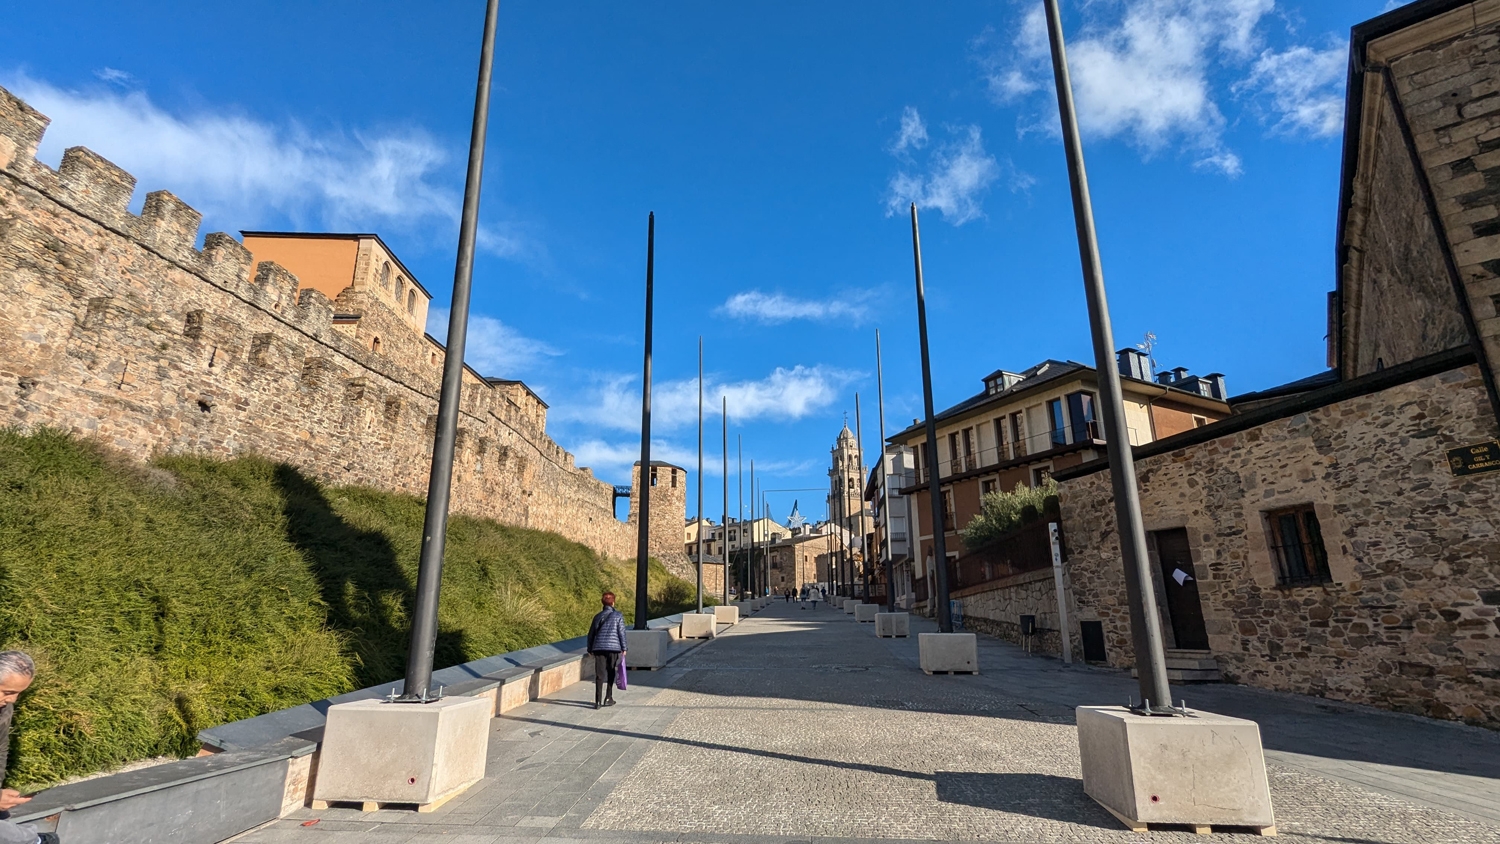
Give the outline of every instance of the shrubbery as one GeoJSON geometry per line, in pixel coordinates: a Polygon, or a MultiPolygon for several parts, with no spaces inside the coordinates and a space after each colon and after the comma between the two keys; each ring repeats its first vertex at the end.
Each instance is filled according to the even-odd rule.
{"type": "MultiPolygon", "coordinates": [[[[414,588],[423,518],[423,500],[364,488],[327,488],[289,467],[254,457],[229,461],[169,456],[146,466],[56,432],[0,433],[0,649],[22,648],[38,659],[38,680],[18,705],[7,786],[28,789],[154,755],[191,755],[199,729],[399,678],[404,671],[408,612],[414,588]]],[[[558,535],[454,516],[448,532],[436,662],[441,667],[585,633],[601,589],[613,589],[628,619],[633,609],[634,565],[611,561],[558,535]]],[[[652,615],[675,613],[691,603],[693,588],[652,563],[653,593],[652,615]]]]}
{"type": "Polygon", "coordinates": [[[1057,495],[1057,483],[1049,478],[1045,484],[1037,487],[1027,487],[1019,482],[1011,492],[999,491],[986,494],[982,500],[982,509],[961,532],[966,547],[972,551],[992,544],[1011,531],[1036,518],[1048,507],[1047,500],[1057,495]],[[1027,508],[1032,508],[1028,519],[1027,508]]]}

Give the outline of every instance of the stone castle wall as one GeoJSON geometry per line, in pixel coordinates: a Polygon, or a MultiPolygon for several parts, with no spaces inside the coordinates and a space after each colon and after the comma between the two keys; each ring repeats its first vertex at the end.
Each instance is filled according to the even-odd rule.
{"type": "MultiPolygon", "coordinates": [[[[238,241],[222,233],[207,234],[202,251],[194,248],[201,215],[166,191],[149,193],[140,216],[128,212],[135,178],[85,148],[69,149],[56,172],[34,158],[48,119],[0,88],[0,425],[73,429],[142,459],[164,452],[230,456],[252,452],[292,464],[329,483],[365,485],[418,495],[426,493],[443,352],[373,297],[349,288],[334,303],[271,262],[251,267],[251,256],[238,241]],[[360,315],[356,333],[334,323],[334,313],[360,315]]],[[[613,488],[582,468],[545,433],[545,408],[516,383],[490,384],[468,370],[464,379],[452,509],[517,525],[554,531],[614,558],[634,558],[635,528],[614,518],[613,488]]],[[[681,521],[656,542],[672,540],[681,554],[681,521]]]]}
{"type": "MultiPolygon", "coordinates": [[[[1148,531],[1187,528],[1210,645],[1227,679],[1255,686],[1311,694],[1497,727],[1500,718],[1500,473],[1453,476],[1445,450],[1494,438],[1497,426],[1476,366],[1472,364],[1138,461],[1141,507],[1148,531]],[[1320,523],[1333,582],[1321,586],[1278,586],[1263,517],[1267,510],[1313,504],[1320,523]]],[[[1102,620],[1110,664],[1126,667],[1134,661],[1110,481],[1109,470],[1063,480],[1061,490],[1074,618],[1102,620]]]]}

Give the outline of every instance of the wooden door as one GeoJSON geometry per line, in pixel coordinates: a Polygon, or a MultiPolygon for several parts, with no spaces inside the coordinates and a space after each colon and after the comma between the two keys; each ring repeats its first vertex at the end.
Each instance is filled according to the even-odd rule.
{"type": "Polygon", "coordinates": [[[1154,532],[1161,580],[1167,610],[1178,649],[1208,650],[1209,646],[1194,568],[1186,529],[1179,528],[1154,532]]]}

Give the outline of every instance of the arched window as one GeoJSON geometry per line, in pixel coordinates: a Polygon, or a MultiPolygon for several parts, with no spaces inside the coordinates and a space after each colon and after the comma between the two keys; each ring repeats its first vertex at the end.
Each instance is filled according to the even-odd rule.
{"type": "Polygon", "coordinates": [[[376,337],[372,339],[371,350],[376,353],[380,353],[381,349],[381,341],[379,337],[376,337]]]}
{"type": "Polygon", "coordinates": [[[390,262],[384,262],[380,271],[380,282],[382,289],[390,290],[390,279],[392,270],[390,262]]]}
{"type": "Polygon", "coordinates": [[[847,488],[852,491],[855,487],[854,480],[851,478],[847,480],[847,488]]]}
{"type": "Polygon", "coordinates": [[[406,306],[409,314],[414,314],[416,299],[416,294],[414,289],[408,292],[406,306]]]}
{"type": "Polygon", "coordinates": [[[398,275],[396,280],[395,297],[398,304],[405,298],[406,284],[404,277],[398,275]]]}

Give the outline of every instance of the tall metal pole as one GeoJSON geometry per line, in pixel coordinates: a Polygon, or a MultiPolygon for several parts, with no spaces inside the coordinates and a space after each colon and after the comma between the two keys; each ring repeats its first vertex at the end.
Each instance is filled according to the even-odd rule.
{"type": "Polygon", "coordinates": [[[863,492],[866,473],[863,458],[862,426],[859,394],[855,392],[856,414],[856,452],[859,472],[858,489],[859,493],[858,504],[859,509],[860,543],[861,554],[860,569],[863,576],[864,593],[863,600],[869,603],[871,596],[869,550],[867,540],[866,508],[864,503],[863,492]]]}
{"type": "Polygon", "coordinates": [[[1137,671],[1142,702],[1170,715],[1170,692],[1167,681],[1163,641],[1148,558],[1133,456],[1127,437],[1128,428],[1123,403],[1096,231],[1057,0],[1044,0],[1059,109],[1061,118],[1082,270],[1103,407],[1106,442],[1132,626],[1137,671]]]}
{"type": "Polygon", "coordinates": [[[469,153],[437,423],[429,481],[423,535],[402,699],[408,701],[424,701],[428,699],[437,633],[439,601],[463,371],[489,107],[499,0],[489,0],[486,6],[469,153]]]}
{"type": "Polygon", "coordinates": [[[880,334],[877,328],[876,333],[877,369],[877,398],[880,452],[881,511],[885,514],[885,541],[881,553],[886,582],[887,600],[887,608],[889,612],[895,612],[894,595],[894,574],[891,551],[891,514],[889,508],[889,482],[886,457],[886,444],[883,409],[883,375],[880,334]]]}
{"type": "Polygon", "coordinates": [[[933,563],[936,587],[933,599],[937,604],[937,616],[940,632],[953,633],[946,562],[946,548],[932,389],[930,362],[917,206],[913,202],[910,208],[913,246],[920,347],[924,397],[926,443],[929,469],[929,490],[933,531],[934,559],[933,563]]]}
{"type": "Polygon", "coordinates": [[[755,468],[754,459],[750,459],[751,524],[751,529],[747,565],[747,586],[753,597],[759,597],[759,592],[756,581],[757,572],[754,563],[754,556],[756,544],[755,529],[758,522],[755,511],[757,507],[755,468]]]}
{"type": "Polygon", "coordinates": [[[723,492],[721,521],[724,541],[721,548],[723,560],[722,578],[723,604],[727,606],[729,602],[729,580],[730,566],[729,559],[727,505],[728,490],[727,455],[727,396],[721,395],[722,404],[721,415],[723,438],[721,451],[723,492]]]}
{"type": "Polygon", "coordinates": [[[701,614],[703,609],[703,436],[703,393],[702,338],[700,334],[698,345],[698,450],[697,499],[696,517],[698,521],[697,540],[696,590],[697,596],[697,612],[701,614]]]}
{"type": "Polygon", "coordinates": [[[650,453],[651,419],[653,308],[654,278],[654,211],[648,215],[648,240],[646,274],[642,422],[640,468],[637,481],[638,495],[638,530],[636,582],[636,598],[634,614],[634,630],[646,630],[649,617],[648,596],[650,505],[652,490],[650,453]]]}
{"type": "MultiPolygon", "coordinates": [[[[744,509],[743,505],[744,493],[744,465],[742,435],[737,435],[738,484],[737,501],[738,518],[737,545],[744,547],[744,509]]],[[[749,583],[749,566],[747,557],[745,572],[744,588],[748,591],[749,583]]]]}

